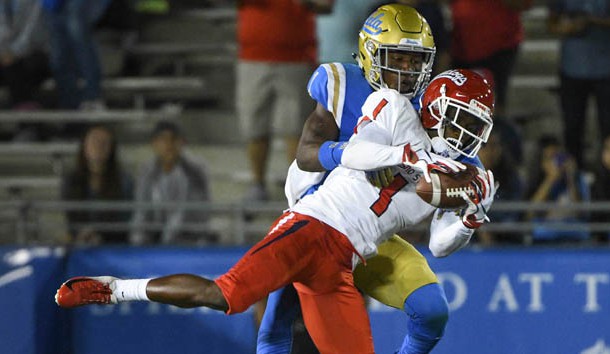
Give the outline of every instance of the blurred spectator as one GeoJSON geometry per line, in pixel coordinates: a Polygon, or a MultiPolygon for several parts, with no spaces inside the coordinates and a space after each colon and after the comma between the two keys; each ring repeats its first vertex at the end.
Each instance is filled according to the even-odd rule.
{"type": "MultiPolygon", "coordinates": [[[[204,165],[190,160],[183,152],[184,138],[179,128],[175,123],[166,121],[159,121],[155,127],[151,136],[152,147],[156,157],[144,166],[136,182],[135,201],[142,203],[161,204],[167,202],[182,203],[180,202],[210,201],[208,174],[204,165]]],[[[196,228],[206,227],[208,216],[206,212],[195,210],[186,210],[182,207],[171,209],[137,210],[134,216],[130,238],[132,243],[138,245],[155,243],[170,244],[188,243],[193,244],[207,242],[209,234],[196,228]],[[161,230],[153,231],[144,228],[149,224],[162,226],[161,230]]]]}
{"type": "Polygon", "coordinates": [[[362,25],[378,1],[376,0],[336,0],[333,9],[331,13],[317,16],[316,22],[318,45],[318,63],[340,62],[349,63],[355,61],[352,55],[358,52],[358,33],[362,25]]]}
{"type": "Polygon", "coordinates": [[[451,39],[446,20],[442,9],[441,2],[444,0],[403,0],[397,2],[406,4],[416,8],[416,9],[427,21],[431,28],[436,47],[436,51],[432,77],[451,68],[451,64],[450,45],[451,39]]]}
{"type": "Polygon", "coordinates": [[[96,39],[93,34],[96,23],[104,14],[111,0],[97,0],[93,1],[77,0],[42,0],[49,19],[49,30],[51,38],[50,61],[58,91],[59,108],[67,109],[99,110],[105,108],[101,92],[101,78],[102,74],[96,39]],[[79,79],[82,79],[83,85],[82,89],[78,88],[79,79]]]}
{"type": "MultiPolygon", "coordinates": [[[[598,161],[595,173],[595,179],[592,188],[592,199],[596,201],[601,201],[610,202],[610,135],[604,139],[601,152],[601,161],[598,161]]],[[[593,213],[593,221],[606,223],[610,222],[610,211],[598,212],[593,213]]],[[[595,233],[595,237],[598,242],[608,242],[610,239],[610,230],[609,231],[595,233]]]]}
{"type": "Polygon", "coordinates": [[[505,113],[508,83],[517,57],[519,46],[523,39],[524,34],[520,16],[521,12],[531,6],[533,0],[451,0],[452,23],[453,23],[451,48],[452,66],[456,68],[487,69],[493,74],[496,102],[496,117],[502,117],[505,113]]]}
{"type": "Polygon", "coordinates": [[[589,96],[595,96],[597,104],[597,118],[601,138],[610,135],[610,73],[610,0],[552,0],[548,25],[549,31],[561,37],[560,70],[561,83],[560,96],[564,129],[564,139],[568,152],[574,156],[579,166],[583,167],[583,137],[589,96]]]}
{"type": "Polygon", "coordinates": [[[236,106],[243,136],[247,144],[247,154],[253,179],[253,184],[245,196],[246,200],[268,200],[266,184],[266,171],[273,132],[284,138],[287,158],[289,162],[294,160],[304,118],[314,106],[305,89],[317,59],[316,49],[315,12],[329,12],[332,8],[332,0],[243,0],[238,2],[238,38],[239,50],[236,74],[236,106]]]}
{"type": "MultiPolygon", "coordinates": [[[[558,139],[552,136],[542,136],[538,143],[538,155],[535,161],[537,163],[531,170],[530,181],[532,181],[527,194],[531,202],[552,202],[564,206],[572,203],[590,200],[590,190],[582,173],[578,168],[574,157],[565,152],[558,139]]],[[[585,221],[585,214],[561,208],[539,212],[530,212],[527,217],[535,223],[540,223],[533,232],[533,241],[574,241],[583,240],[589,238],[589,233],[582,231],[562,231],[544,225],[544,223],[553,222],[563,223],[567,225],[576,225],[585,221]]]]}
{"type": "Polygon", "coordinates": [[[36,100],[35,95],[40,84],[49,74],[46,43],[47,43],[40,0],[1,0],[0,5],[0,64],[2,80],[8,87],[9,93],[9,107],[20,110],[27,110],[40,108],[40,104],[36,100]]]}
{"type": "MultiPolygon", "coordinates": [[[[493,171],[495,179],[500,185],[495,198],[498,201],[521,201],[525,193],[525,187],[521,172],[521,167],[511,146],[517,142],[509,141],[505,137],[518,135],[514,132],[514,128],[506,123],[500,121],[495,123],[493,129],[486,145],[480,150],[478,155],[485,168],[493,171]]],[[[496,243],[522,243],[521,233],[501,232],[491,232],[483,230],[478,231],[478,240],[485,245],[490,245],[496,243]]],[[[521,217],[520,213],[516,212],[498,212],[493,209],[487,214],[493,222],[515,222],[520,221],[521,217]]]]}
{"type": "MultiPolygon", "coordinates": [[[[78,154],[75,169],[62,178],[61,196],[64,201],[130,201],[133,196],[133,182],[131,177],[122,170],[118,160],[117,144],[113,132],[107,127],[100,125],[95,125],[88,129],[81,140],[78,154]]],[[[93,223],[109,222],[114,223],[123,222],[127,224],[131,216],[131,212],[115,211],[85,211],[73,210],[66,213],[69,230],[70,238],[75,244],[87,244],[92,245],[114,243],[127,243],[128,231],[102,231],[86,224],[93,223]]]]}

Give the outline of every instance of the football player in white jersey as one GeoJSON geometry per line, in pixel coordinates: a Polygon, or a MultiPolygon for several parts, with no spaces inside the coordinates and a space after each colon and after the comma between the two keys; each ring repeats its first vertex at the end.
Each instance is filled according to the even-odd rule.
{"type": "MultiPolygon", "coordinates": [[[[435,52],[435,46],[428,23],[412,7],[396,4],[388,4],[380,7],[369,16],[359,33],[359,50],[356,58],[358,63],[323,63],[313,74],[308,86],[309,93],[318,105],[306,121],[297,153],[297,161],[290,166],[285,190],[289,205],[293,206],[302,196],[314,192],[329,172],[339,165],[344,142],[352,135],[366,98],[373,92],[382,88],[392,88],[408,98],[417,112],[421,95],[429,80],[435,52]]],[[[406,315],[405,337],[399,354],[417,354],[428,353],[443,335],[448,316],[448,307],[444,292],[424,256],[411,245],[396,235],[379,246],[378,255],[369,260],[366,267],[359,265],[354,273],[356,286],[366,294],[387,305],[405,311],[406,315]]],[[[298,297],[291,285],[270,294],[259,330],[257,354],[286,354],[307,351],[308,341],[293,323],[299,315],[298,297]]],[[[368,178],[379,187],[388,186],[393,176],[391,169],[368,171],[368,178]]],[[[458,153],[450,156],[444,144],[436,144],[437,152],[451,158],[467,159],[458,153]]],[[[427,155],[432,161],[439,161],[439,156],[427,155]]],[[[481,165],[476,159],[469,159],[465,161],[481,165]]]]}
{"type": "MultiPolygon", "coordinates": [[[[483,223],[495,193],[495,185],[491,171],[480,171],[478,181],[472,185],[472,197],[463,193],[468,206],[458,213],[439,210],[423,201],[414,191],[416,181],[430,173],[430,169],[448,170],[460,165],[455,161],[453,166],[430,163],[423,151],[431,148],[432,142],[407,98],[392,89],[382,89],[370,95],[363,107],[363,115],[341,158],[341,166],[334,169],[316,192],[305,196],[274,223],[266,237],[254,246],[225,274],[214,280],[190,274],[178,274],[152,279],[123,280],[112,277],[79,277],[68,280],[57,290],[56,303],[67,308],[92,304],[113,304],[125,301],[152,301],[184,307],[205,306],[231,314],[242,312],[272,291],[292,283],[298,292],[305,323],[316,346],[321,353],[374,353],[371,331],[364,302],[353,281],[352,269],[357,261],[366,264],[366,259],[376,253],[378,245],[399,231],[417,224],[433,213],[430,230],[430,248],[435,256],[445,256],[465,246],[477,226],[483,223]],[[370,184],[363,169],[391,167],[395,176],[389,186],[380,188],[370,184]]],[[[463,70],[444,73],[432,82],[429,97],[423,97],[425,116],[442,144],[462,154],[475,154],[491,128],[492,93],[486,81],[475,73],[463,70]]]]}

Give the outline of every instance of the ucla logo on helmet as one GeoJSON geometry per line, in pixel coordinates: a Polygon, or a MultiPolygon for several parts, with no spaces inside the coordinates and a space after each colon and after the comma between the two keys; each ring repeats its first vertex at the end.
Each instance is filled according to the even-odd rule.
{"type": "Polygon", "coordinates": [[[463,74],[458,71],[452,70],[450,70],[440,74],[435,78],[445,78],[449,79],[455,83],[456,85],[461,86],[467,81],[467,79],[463,74]]]}
{"type": "Polygon", "coordinates": [[[382,26],[383,22],[381,18],[384,16],[384,13],[379,13],[377,14],[372,14],[372,15],[368,17],[363,26],[362,30],[367,33],[371,35],[377,35],[381,33],[382,31],[381,24],[382,26]]]}

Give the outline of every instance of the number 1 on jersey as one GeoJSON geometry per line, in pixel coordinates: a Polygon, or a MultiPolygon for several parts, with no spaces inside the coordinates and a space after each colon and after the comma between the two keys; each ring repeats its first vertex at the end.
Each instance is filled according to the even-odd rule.
{"type": "Polygon", "coordinates": [[[370,206],[370,209],[379,217],[386,211],[392,201],[392,197],[408,184],[407,180],[399,173],[395,176],[393,180],[389,185],[385,187],[380,190],[379,198],[370,206]]]}

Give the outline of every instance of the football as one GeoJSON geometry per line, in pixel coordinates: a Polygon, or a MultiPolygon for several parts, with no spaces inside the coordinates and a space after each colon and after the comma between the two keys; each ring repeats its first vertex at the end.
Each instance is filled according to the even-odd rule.
{"type": "Polygon", "coordinates": [[[435,171],[431,172],[431,183],[426,182],[422,176],[416,186],[416,193],[426,202],[436,207],[446,209],[456,209],[466,207],[466,202],[461,196],[461,190],[470,195],[475,192],[470,187],[470,183],[474,180],[478,173],[477,166],[466,163],[466,170],[456,173],[443,173],[435,171]]]}

